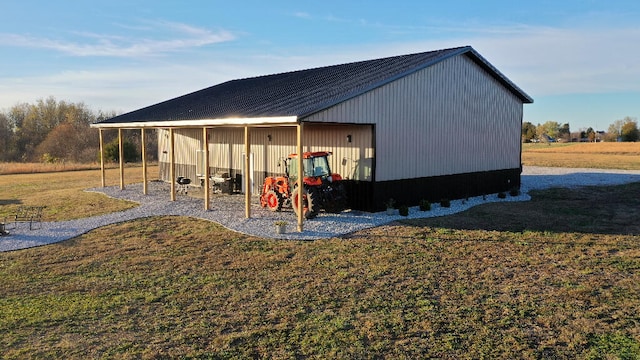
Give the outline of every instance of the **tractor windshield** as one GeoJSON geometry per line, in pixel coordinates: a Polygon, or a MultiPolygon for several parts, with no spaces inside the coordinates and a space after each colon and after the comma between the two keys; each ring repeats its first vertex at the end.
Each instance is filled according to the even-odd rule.
{"type": "Polygon", "coordinates": [[[314,157],[316,158],[304,159],[304,165],[305,169],[304,170],[305,176],[320,177],[325,177],[330,175],[329,165],[328,164],[327,157],[314,157]]]}
{"type": "MultiPolygon", "coordinates": [[[[330,175],[330,168],[328,162],[327,156],[325,156],[303,159],[304,173],[304,177],[326,177],[330,175]]],[[[298,170],[297,169],[297,159],[292,159],[289,163],[289,176],[292,181],[297,181],[298,170]]]]}

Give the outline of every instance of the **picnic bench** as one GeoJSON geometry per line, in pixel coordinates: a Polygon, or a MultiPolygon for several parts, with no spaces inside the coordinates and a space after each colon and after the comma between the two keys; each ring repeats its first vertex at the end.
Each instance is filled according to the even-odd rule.
{"type": "Polygon", "coordinates": [[[43,211],[46,206],[19,206],[13,214],[9,216],[5,222],[6,224],[13,223],[13,228],[15,229],[19,223],[29,223],[29,229],[32,230],[35,224],[40,224],[42,219],[42,215],[43,211]]]}
{"type": "Polygon", "coordinates": [[[7,229],[5,227],[6,220],[5,218],[5,222],[0,222],[0,236],[10,235],[9,234],[9,232],[5,230],[7,229]]]}

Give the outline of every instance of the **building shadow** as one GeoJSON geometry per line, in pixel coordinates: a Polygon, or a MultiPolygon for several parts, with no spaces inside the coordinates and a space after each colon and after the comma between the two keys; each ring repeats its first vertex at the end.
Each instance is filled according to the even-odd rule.
{"type": "Polygon", "coordinates": [[[477,230],[511,232],[524,232],[528,231],[541,232],[599,234],[618,235],[640,235],[640,182],[607,186],[585,186],[565,188],[559,187],[529,191],[532,199],[526,202],[504,202],[483,204],[460,213],[444,217],[404,220],[400,223],[411,226],[446,228],[464,230],[477,230]]]}

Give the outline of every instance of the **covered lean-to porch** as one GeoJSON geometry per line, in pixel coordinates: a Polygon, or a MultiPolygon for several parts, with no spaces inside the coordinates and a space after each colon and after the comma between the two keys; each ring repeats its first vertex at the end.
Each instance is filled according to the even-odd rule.
{"type": "MultiPolygon", "coordinates": [[[[126,123],[126,127],[100,127],[101,147],[103,131],[118,130],[120,147],[122,145],[122,129],[140,129],[142,138],[143,192],[147,192],[145,144],[146,130],[156,128],[158,135],[159,178],[171,184],[170,198],[174,202],[178,185],[175,180],[179,177],[188,178],[193,186],[201,188],[204,194],[204,206],[207,211],[211,206],[212,178],[224,177],[230,179],[234,192],[243,194],[245,198],[245,218],[251,218],[251,198],[253,194],[259,194],[264,177],[284,174],[282,159],[290,154],[311,151],[328,151],[332,153],[329,160],[333,172],[340,173],[347,183],[350,190],[355,191],[365,183],[369,183],[373,177],[373,139],[372,126],[335,124],[331,125],[290,122],[248,122],[242,125],[237,124],[238,120],[234,119],[232,124],[228,122],[199,127],[183,125],[172,127],[141,123],[139,128],[126,123]]],[[[124,190],[124,164],[120,156],[120,186],[124,190]]],[[[297,216],[298,230],[302,232],[304,216],[297,216]]],[[[303,168],[296,165],[300,176],[303,168]]],[[[102,185],[106,186],[103,170],[102,185]]],[[[355,195],[350,201],[358,201],[355,195]]]]}

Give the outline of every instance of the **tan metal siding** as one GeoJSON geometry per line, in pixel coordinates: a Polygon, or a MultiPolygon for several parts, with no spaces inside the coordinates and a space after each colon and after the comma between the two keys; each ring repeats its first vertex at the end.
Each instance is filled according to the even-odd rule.
{"type": "Polygon", "coordinates": [[[242,155],[244,151],[244,133],[242,128],[213,128],[209,130],[209,152],[210,168],[228,169],[227,171],[234,169],[242,169],[242,155]]]}
{"type": "Polygon", "coordinates": [[[376,180],[380,181],[516,168],[520,166],[520,132],[522,116],[522,102],[466,56],[457,56],[420,71],[304,119],[310,122],[376,123],[376,180]]]}
{"type": "MultiPolygon", "coordinates": [[[[202,131],[199,129],[174,129],[175,147],[175,152],[176,176],[181,176],[192,179],[194,183],[197,178],[195,165],[197,156],[196,150],[202,150],[202,131]]],[[[160,178],[169,181],[169,169],[168,165],[170,160],[169,137],[169,131],[165,129],[158,129],[158,150],[160,166],[160,178]]]]}
{"type": "MultiPolygon", "coordinates": [[[[373,135],[371,126],[341,125],[319,125],[311,124],[305,127],[304,137],[305,151],[330,151],[333,153],[329,160],[333,172],[338,173],[345,178],[353,178],[357,163],[362,159],[373,158],[373,135]],[[347,141],[350,134],[351,142],[347,141]]],[[[362,179],[362,173],[360,180],[372,180],[370,179],[362,179]]]]}
{"type": "MultiPolygon", "coordinates": [[[[175,147],[175,160],[176,164],[195,164],[196,159],[196,155],[195,151],[202,149],[202,131],[198,129],[174,129],[175,147]]],[[[169,162],[169,131],[165,129],[158,129],[158,146],[159,158],[161,162],[169,162]]]]}

